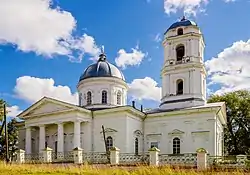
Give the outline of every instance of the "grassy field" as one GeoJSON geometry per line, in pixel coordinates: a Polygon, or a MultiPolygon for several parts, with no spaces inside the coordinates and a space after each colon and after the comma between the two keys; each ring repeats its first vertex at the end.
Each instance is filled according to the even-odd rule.
{"type": "Polygon", "coordinates": [[[223,175],[228,174],[233,175],[250,174],[246,172],[240,172],[240,170],[236,170],[232,172],[220,171],[207,171],[199,172],[195,170],[188,170],[172,169],[168,167],[160,167],[156,168],[150,167],[132,167],[134,168],[122,167],[92,166],[87,165],[79,166],[66,164],[56,165],[37,164],[29,165],[25,164],[25,165],[10,164],[0,163],[0,175],[41,175],[45,174],[54,175],[64,175],[68,174],[73,175],[100,175],[98,174],[105,175],[161,175],[198,175],[202,174],[206,175],[223,174],[223,175]]]}

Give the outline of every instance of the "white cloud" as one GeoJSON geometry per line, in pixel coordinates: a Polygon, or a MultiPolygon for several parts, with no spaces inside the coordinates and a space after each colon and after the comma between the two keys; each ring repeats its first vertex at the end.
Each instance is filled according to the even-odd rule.
{"type": "MultiPolygon", "coordinates": [[[[80,52],[78,56],[77,61],[81,61],[85,53],[91,56],[90,60],[97,60],[97,58],[100,53],[101,52],[99,47],[97,46],[94,38],[93,37],[86,34],[85,33],[82,37],[75,39],[74,39],[68,43],[70,43],[70,46],[68,46],[74,50],[80,50],[80,52]]],[[[71,56],[72,61],[76,58],[72,56],[71,56]]]]}
{"type": "Polygon", "coordinates": [[[15,117],[22,112],[22,109],[21,111],[19,107],[15,105],[15,106],[8,107],[6,108],[7,112],[7,116],[10,117],[15,117]]]}
{"type": "Polygon", "coordinates": [[[232,46],[225,49],[214,58],[213,58],[205,63],[208,70],[208,73],[210,81],[209,86],[213,85],[214,84],[219,84],[222,88],[214,93],[219,94],[236,90],[245,89],[246,89],[250,90],[250,78],[249,74],[250,64],[250,40],[247,41],[239,41],[235,42],[232,46]]]}
{"type": "Polygon", "coordinates": [[[145,77],[144,79],[134,79],[129,85],[128,83],[129,89],[129,95],[133,97],[132,98],[140,100],[145,99],[145,100],[149,100],[160,101],[161,97],[161,87],[158,87],[156,81],[149,77],[145,77]]]}
{"type": "Polygon", "coordinates": [[[118,51],[118,55],[115,59],[115,62],[118,67],[122,67],[124,70],[127,66],[131,66],[140,65],[141,61],[142,63],[143,58],[147,56],[147,54],[142,52],[137,45],[136,48],[132,48],[132,52],[129,53],[124,50],[125,49],[121,49],[118,51]]]}
{"type": "Polygon", "coordinates": [[[60,7],[52,8],[52,0],[0,0],[0,44],[11,44],[15,45],[18,49],[24,52],[34,52],[39,55],[44,55],[50,57],[55,54],[58,55],[64,55],[68,56],[72,59],[73,58],[72,53],[76,50],[78,51],[79,57],[84,55],[85,52],[93,56],[97,53],[97,47],[94,42],[94,38],[85,34],[79,38],[72,35],[76,28],[76,21],[70,12],[60,9],[60,7]]]}
{"type": "Polygon", "coordinates": [[[78,98],[78,94],[76,93],[72,93],[69,87],[67,86],[55,85],[55,83],[53,79],[52,78],[48,79],[39,78],[28,76],[22,76],[24,77],[19,77],[16,81],[16,85],[14,89],[15,94],[16,93],[17,97],[26,101],[30,103],[33,103],[39,100],[43,97],[45,96],[53,98],[67,102],[74,104],[77,104],[78,98]]]}
{"type": "Polygon", "coordinates": [[[174,13],[175,13],[179,10],[183,10],[185,14],[185,15],[189,16],[190,15],[196,16],[197,12],[203,12],[204,10],[204,6],[206,6],[209,1],[210,0],[164,0],[164,5],[165,13],[169,14],[174,13]]]}

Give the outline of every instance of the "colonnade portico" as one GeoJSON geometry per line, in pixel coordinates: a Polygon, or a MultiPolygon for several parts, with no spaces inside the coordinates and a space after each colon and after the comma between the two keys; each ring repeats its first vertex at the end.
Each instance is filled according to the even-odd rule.
{"type": "MultiPolygon", "coordinates": [[[[26,126],[25,149],[27,155],[32,153],[32,138],[31,134],[32,130],[32,127],[39,127],[39,150],[40,154],[45,148],[46,138],[46,125],[52,124],[50,123],[46,124],[34,125],[26,126]]],[[[71,121],[59,121],[61,122],[52,123],[57,125],[57,153],[63,153],[64,151],[64,124],[67,122],[73,122],[71,121]]],[[[80,120],[75,120],[73,121],[74,127],[74,140],[73,148],[80,147],[81,141],[80,143],[81,137],[81,122],[84,122],[80,120]]]]}

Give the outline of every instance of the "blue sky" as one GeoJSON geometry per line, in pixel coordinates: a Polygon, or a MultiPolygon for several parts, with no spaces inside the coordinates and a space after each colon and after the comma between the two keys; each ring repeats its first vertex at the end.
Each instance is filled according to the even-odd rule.
{"type": "Polygon", "coordinates": [[[163,51],[161,40],[163,34],[169,26],[180,18],[184,14],[196,22],[204,34],[206,46],[205,53],[206,66],[208,71],[209,93],[222,93],[240,89],[249,89],[250,83],[245,83],[249,76],[246,70],[250,68],[250,29],[249,16],[250,1],[244,0],[227,1],[221,0],[212,1],[198,0],[177,0],[173,2],[169,0],[123,0],[117,1],[113,0],[108,2],[98,0],[76,0],[72,1],[66,0],[23,0],[21,4],[18,0],[1,0],[0,5],[0,72],[1,76],[0,97],[9,102],[12,112],[8,115],[12,116],[25,109],[44,95],[70,102],[75,103],[77,98],[76,91],[76,85],[81,74],[88,65],[92,63],[100,51],[100,47],[104,45],[109,62],[119,66],[131,87],[129,95],[129,103],[132,98],[136,99],[138,104],[142,104],[146,107],[157,107],[159,103],[161,82],[160,72],[163,61],[163,51]]]}

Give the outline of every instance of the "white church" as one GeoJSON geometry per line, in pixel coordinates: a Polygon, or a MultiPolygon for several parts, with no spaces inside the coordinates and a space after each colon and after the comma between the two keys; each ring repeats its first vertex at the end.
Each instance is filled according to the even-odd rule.
{"type": "Polygon", "coordinates": [[[25,150],[27,154],[36,154],[42,151],[45,147],[49,147],[57,154],[70,151],[77,147],[81,148],[86,152],[106,152],[105,148],[104,135],[105,135],[107,150],[114,146],[119,148],[121,153],[128,153],[137,155],[147,152],[149,148],[156,147],[160,149],[160,154],[174,154],[195,153],[198,148],[205,148],[210,155],[223,155],[223,127],[226,123],[226,108],[225,103],[206,103],[206,72],[204,64],[204,50],[205,46],[203,36],[199,28],[196,23],[184,18],[179,21],[171,25],[164,34],[163,46],[164,48],[164,60],[161,72],[162,82],[162,95],[161,102],[158,108],[146,111],[136,108],[133,101],[132,105],[127,104],[127,97],[128,87],[123,74],[118,68],[109,62],[104,52],[100,54],[98,61],[86,68],[81,76],[77,85],[79,96],[79,104],[75,105],[54,99],[45,97],[34,104],[17,116],[24,121],[18,123],[19,133],[19,148],[25,150]]]}

